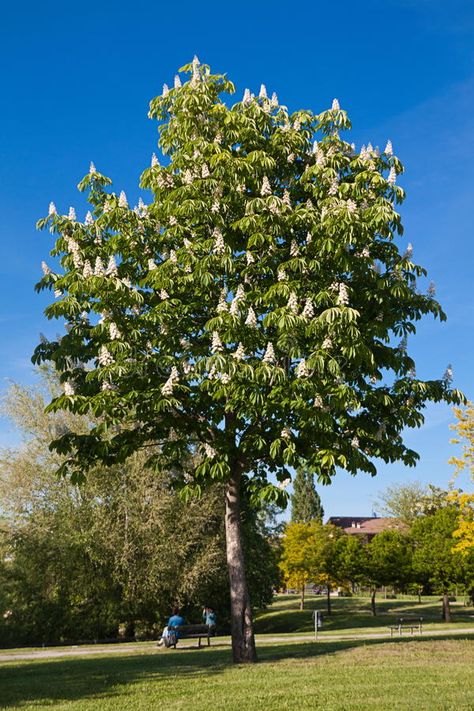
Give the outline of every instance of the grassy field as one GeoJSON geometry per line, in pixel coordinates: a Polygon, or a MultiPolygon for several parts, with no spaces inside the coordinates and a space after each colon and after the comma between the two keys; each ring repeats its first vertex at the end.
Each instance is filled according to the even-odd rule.
{"type": "Polygon", "coordinates": [[[395,623],[400,616],[422,616],[424,628],[428,631],[436,629],[474,626],[474,608],[464,606],[463,601],[452,603],[452,623],[447,625],[441,621],[441,604],[438,597],[424,597],[421,604],[414,598],[376,599],[378,616],[373,616],[370,609],[370,599],[362,597],[338,598],[332,599],[333,611],[330,616],[326,614],[326,598],[321,596],[309,596],[306,601],[304,611],[299,610],[299,597],[295,595],[279,595],[273,605],[256,616],[256,632],[274,634],[311,632],[314,628],[312,614],[314,609],[323,610],[324,620],[322,634],[339,633],[357,633],[387,631],[388,625],[395,623]]]}
{"type": "Polygon", "coordinates": [[[69,711],[141,711],[159,709],[206,711],[215,709],[229,711],[273,711],[321,709],[325,711],[345,711],[399,709],[450,709],[457,711],[474,708],[474,687],[472,671],[474,664],[474,645],[472,639],[418,639],[413,640],[301,643],[261,646],[259,650],[260,663],[249,667],[235,667],[230,662],[230,650],[220,648],[196,650],[154,650],[139,654],[28,661],[0,665],[0,708],[27,711],[42,708],[69,711]]]}

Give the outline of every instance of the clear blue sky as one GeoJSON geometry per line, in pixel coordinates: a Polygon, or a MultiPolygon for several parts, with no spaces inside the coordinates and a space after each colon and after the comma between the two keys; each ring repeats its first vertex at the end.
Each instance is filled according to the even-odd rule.
{"type": "MultiPolygon", "coordinates": [[[[407,241],[413,242],[416,260],[427,267],[448,315],[447,325],[426,321],[411,344],[420,377],[440,377],[449,361],[454,365],[455,384],[473,398],[473,211],[474,6],[469,0],[370,0],[302,3],[280,2],[141,2],[44,2],[3,3],[0,33],[1,76],[0,145],[0,246],[1,252],[0,371],[2,388],[10,378],[27,384],[34,379],[30,358],[40,330],[52,337],[60,328],[41,316],[46,300],[32,291],[49,248],[48,234],[35,232],[34,221],[45,214],[52,199],[61,211],[80,203],[75,187],[91,160],[133,199],[138,196],[137,179],[156,145],[156,126],[146,118],[148,102],[195,53],[217,71],[227,72],[241,93],[246,86],[256,91],[262,82],[292,109],[306,107],[318,111],[328,107],[334,96],[348,110],[354,125],[352,141],[384,145],[389,137],[407,170],[400,182],[409,194],[403,210],[407,241]]],[[[451,473],[448,466],[451,411],[446,406],[429,407],[425,427],[407,434],[407,442],[422,454],[417,470],[382,465],[377,478],[337,476],[332,486],[320,490],[328,515],[368,514],[377,492],[391,483],[413,478],[445,485],[451,473]]],[[[4,422],[0,431],[0,445],[15,442],[15,435],[4,422]]]]}

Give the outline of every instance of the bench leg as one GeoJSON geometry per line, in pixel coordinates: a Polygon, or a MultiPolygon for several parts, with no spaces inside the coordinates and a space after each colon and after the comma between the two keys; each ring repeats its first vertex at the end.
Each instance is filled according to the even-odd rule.
{"type": "Polygon", "coordinates": [[[208,643],[208,648],[210,645],[210,639],[209,635],[207,639],[208,643]]]}
{"type": "Polygon", "coordinates": [[[199,637],[198,644],[198,648],[201,648],[201,637],[199,637]]]}

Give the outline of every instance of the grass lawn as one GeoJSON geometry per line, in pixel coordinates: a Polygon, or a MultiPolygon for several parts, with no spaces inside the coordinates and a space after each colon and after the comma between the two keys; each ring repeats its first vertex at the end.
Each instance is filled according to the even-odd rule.
{"type": "Polygon", "coordinates": [[[230,662],[230,650],[220,648],[196,650],[148,650],[142,654],[101,656],[8,663],[0,666],[0,708],[29,710],[43,708],[73,711],[105,711],[169,709],[242,711],[259,710],[270,711],[322,709],[326,711],[356,711],[360,709],[452,709],[457,711],[474,708],[474,645],[472,639],[417,639],[388,641],[384,640],[306,643],[260,646],[259,651],[260,663],[249,667],[235,667],[230,662]]]}
{"type": "Polygon", "coordinates": [[[276,597],[272,606],[256,615],[256,630],[257,634],[268,633],[272,634],[291,633],[299,634],[315,630],[312,615],[314,609],[323,610],[324,620],[322,633],[342,633],[387,632],[388,625],[396,623],[398,618],[404,616],[423,616],[423,629],[428,630],[474,626],[474,607],[465,607],[462,602],[451,603],[452,613],[452,622],[449,626],[441,621],[441,603],[438,597],[423,597],[420,605],[417,598],[405,596],[394,599],[385,599],[381,596],[376,601],[378,615],[375,617],[371,614],[369,597],[332,598],[333,611],[330,616],[326,614],[326,596],[307,596],[304,611],[299,610],[299,595],[281,595],[276,597]]]}

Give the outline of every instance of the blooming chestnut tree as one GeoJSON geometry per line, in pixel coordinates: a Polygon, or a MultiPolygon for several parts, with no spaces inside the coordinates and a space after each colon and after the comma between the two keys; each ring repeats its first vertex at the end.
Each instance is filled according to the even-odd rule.
{"type": "Polygon", "coordinates": [[[317,116],[305,109],[292,113],[262,86],[257,97],[246,90],[241,100],[230,106],[226,95],[235,93],[233,83],[195,60],[180,71],[188,76],[151,102],[150,117],[159,121],[161,163],[155,155],[141,177],[141,187],[151,192],[151,200],[131,208],[125,194],[110,192],[111,181],[92,166],[78,188],[89,193],[90,212],[79,222],[73,209],[62,216],[51,203],[48,216],[38,222],[57,236],[52,255],[59,257],[60,271],[54,273],[45,263],[38,289],[53,289],[56,299],[46,310],[47,317],[65,319],[65,334],[56,341],[43,341],[35,351],[34,362],[52,361],[61,374],[65,392],[48,407],[94,414],[100,421],[86,433],[66,432],[51,445],[65,457],[60,471],[79,481],[93,464],[122,461],[139,449],[147,451],[149,466],[172,470],[185,495],[199,494],[210,480],[226,482],[226,524],[234,660],[254,661],[255,646],[240,531],[240,494],[280,502],[294,466],[304,466],[328,484],[338,468],[375,474],[374,458],[414,465],[418,455],[403,444],[402,429],[421,425],[426,400],[460,401],[448,378],[428,382],[417,379],[405,340],[424,313],[445,319],[431,289],[427,295],[417,292],[416,279],[426,272],[413,262],[410,244],[401,254],[395,238],[403,232],[397,207],[405,195],[396,182],[403,169],[389,142],[382,153],[369,144],[358,151],[339,134],[351,125],[337,101],[317,116]]]}

